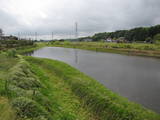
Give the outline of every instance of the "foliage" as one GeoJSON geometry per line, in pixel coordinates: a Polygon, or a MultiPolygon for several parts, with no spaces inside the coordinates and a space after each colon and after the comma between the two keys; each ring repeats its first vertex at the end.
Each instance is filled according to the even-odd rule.
{"type": "Polygon", "coordinates": [[[0,41],[0,49],[4,50],[10,48],[15,48],[25,46],[30,46],[34,45],[34,42],[30,40],[19,40],[12,38],[7,38],[9,39],[1,40],[0,41]]]}
{"type": "Polygon", "coordinates": [[[160,32],[158,35],[157,33],[154,37],[154,39],[155,43],[156,43],[160,44],[160,32]]]}
{"type": "Polygon", "coordinates": [[[160,25],[155,25],[157,26],[147,27],[142,27],[136,28],[129,30],[120,30],[113,32],[98,33],[96,34],[92,37],[94,41],[100,41],[102,39],[113,38],[111,39],[115,38],[117,39],[121,37],[125,37],[125,39],[132,42],[135,41],[145,41],[148,37],[153,38],[153,36],[154,36],[159,33],[160,33],[160,25]]]}
{"type": "Polygon", "coordinates": [[[12,48],[14,49],[9,49],[7,52],[8,57],[16,57],[16,49],[12,48]]]}
{"type": "Polygon", "coordinates": [[[3,31],[0,27],[0,36],[4,35],[3,34],[3,31]]]}

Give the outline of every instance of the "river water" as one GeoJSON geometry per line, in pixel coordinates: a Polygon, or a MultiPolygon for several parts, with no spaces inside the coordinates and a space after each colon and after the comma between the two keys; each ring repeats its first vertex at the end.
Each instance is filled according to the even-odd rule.
{"type": "Polygon", "coordinates": [[[94,78],[108,88],[117,93],[123,96],[128,98],[130,100],[140,104],[157,112],[160,113],[160,59],[148,58],[144,57],[130,56],[122,55],[118,54],[106,53],[90,51],[77,49],[68,48],[52,47],[46,47],[41,49],[40,49],[33,52],[32,56],[44,58],[48,58],[63,61],[80,70],[81,71],[94,78]]]}

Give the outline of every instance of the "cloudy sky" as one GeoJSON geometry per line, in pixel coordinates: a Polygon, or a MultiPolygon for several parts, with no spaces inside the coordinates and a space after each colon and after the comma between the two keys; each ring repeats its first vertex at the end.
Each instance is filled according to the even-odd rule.
{"type": "Polygon", "coordinates": [[[18,32],[22,34],[27,34],[33,35],[36,31],[40,35],[47,38],[53,31],[55,39],[56,38],[73,37],[75,33],[74,31],[75,27],[75,22],[78,22],[79,35],[82,36],[92,35],[97,32],[112,31],[122,29],[127,29],[139,26],[148,26],[153,25],[160,24],[160,0],[0,0],[0,28],[2,28],[6,34],[17,34],[18,32]]]}

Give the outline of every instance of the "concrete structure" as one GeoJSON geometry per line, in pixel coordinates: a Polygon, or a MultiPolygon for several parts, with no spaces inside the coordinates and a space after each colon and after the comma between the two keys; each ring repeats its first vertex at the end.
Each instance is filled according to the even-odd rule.
{"type": "Polygon", "coordinates": [[[113,42],[113,39],[111,38],[107,38],[107,39],[103,41],[107,42],[113,42]]]}

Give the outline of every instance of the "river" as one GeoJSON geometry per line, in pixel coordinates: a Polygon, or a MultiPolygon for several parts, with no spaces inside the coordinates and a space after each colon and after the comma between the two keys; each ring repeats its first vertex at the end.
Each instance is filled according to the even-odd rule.
{"type": "Polygon", "coordinates": [[[141,104],[147,108],[149,108],[159,113],[160,113],[160,60],[158,59],[142,57],[133,56],[129,56],[117,54],[99,52],[84,50],[68,48],[52,47],[47,47],[40,49],[33,52],[32,56],[44,58],[48,58],[63,61],[78,69],[88,75],[94,78],[111,90],[127,98],[131,101],[141,104]]]}

